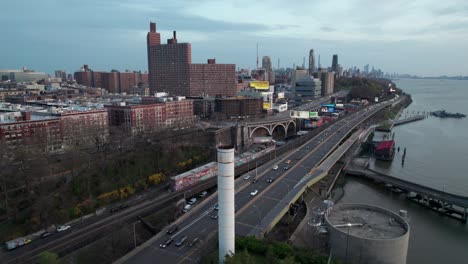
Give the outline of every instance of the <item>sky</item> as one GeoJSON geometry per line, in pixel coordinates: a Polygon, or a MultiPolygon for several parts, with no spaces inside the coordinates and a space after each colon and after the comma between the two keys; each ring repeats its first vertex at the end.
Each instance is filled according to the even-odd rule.
{"type": "Polygon", "coordinates": [[[270,55],[274,67],[288,67],[302,65],[304,56],[307,64],[309,50],[314,49],[317,60],[320,53],[322,67],[331,66],[332,54],[338,54],[340,64],[347,68],[369,64],[388,72],[408,73],[423,76],[456,75],[468,75],[468,0],[395,0],[391,1],[369,0],[296,0],[292,1],[272,0],[101,0],[13,0],[2,6],[0,20],[0,69],[18,69],[24,66],[31,69],[51,73],[60,68],[72,73],[85,64],[89,64],[91,69],[104,71],[117,70],[147,70],[146,36],[150,21],[155,21],[163,42],[172,37],[172,31],[176,29],[178,41],[192,43],[192,63],[206,63],[207,58],[216,58],[217,63],[234,63],[239,68],[255,68],[257,42],[259,47],[259,57],[270,55]]]}

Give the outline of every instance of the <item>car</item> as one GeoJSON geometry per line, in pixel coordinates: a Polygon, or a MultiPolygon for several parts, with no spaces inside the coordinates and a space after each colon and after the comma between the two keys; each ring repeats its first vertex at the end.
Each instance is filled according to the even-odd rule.
{"type": "Polygon", "coordinates": [[[214,207],[214,210],[219,210],[219,205],[217,203],[214,207]]]}
{"type": "Polygon", "coordinates": [[[251,182],[254,184],[258,182],[258,179],[256,178],[251,182]]]}
{"type": "Polygon", "coordinates": [[[247,176],[244,176],[245,181],[246,180],[250,179],[250,175],[245,175],[247,176]]]}
{"type": "Polygon", "coordinates": [[[199,238],[197,237],[193,239],[193,240],[189,245],[189,247],[191,247],[196,244],[199,240],[199,238]]]}
{"type": "Polygon", "coordinates": [[[195,198],[191,198],[187,203],[191,205],[195,204],[197,201],[197,199],[195,198]]]}
{"type": "Polygon", "coordinates": [[[288,160],[284,163],[289,164],[291,163],[291,160],[288,160]]]}
{"type": "Polygon", "coordinates": [[[218,214],[214,215],[212,215],[211,218],[213,219],[217,219],[218,218],[218,214]]]}
{"type": "Polygon", "coordinates": [[[273,168],[273,170],[277,170],[279,168],[278,165],[275,165],[273,168]]]}
{"type": "Polygon", "coordinates": [[[284,169],[285,170],[289,170],[289,166],[285,166],[284,169]]]}
{"type": "Polygon", "coordinates": [[[310,146],[307,146],[306,149],[310,149],[310,146]]]}
{"type": "Polygon", "coordinates": [[[172,234],[176,231],[178,230],[178,226],[176,225],[175,225],[171,227],[165,232],[168,234],[172,234]]]}
{"type": "Polygon", "coordinates": [[[175,246],[179,247],[182,246],[185,241],[186,241],[187,237],[188,236],[185,236],[183,237],[176,242],[175,245],[175,246]]]}
{"type": "Polygon", "coordinates": [[[43,238],[45,238],[54,234],[53,232],[45,232],[43,233],[42,233],[40,237],[43,238]]]}
{"type": "Polygon", "coordinates": [[[160,248],[165,248],[170,245],[173,241],[172,237],[171,239],[170,237],[167,241],[162,244],[160,244],[160,248]]]}
{"type": "Polygon", "coordinates": [[[67,225],[62,225],[58,227],[57,230],[58,232],[62,232],[67,230],[71,228],[71,226],[67,225]]]}
{"type": "Polygon", "coordinates": [[[267,183],[271,183],[275,180],[272,178],[268,178],[267,181],[267,183]]]}
{"type": "Polygon", "coordinates": [[[125,204],[120,205],[119,208],[119,209],[123,209],[129,206],[129,205],[125,203],[125,204]]]}
{"type": "Polygon", "coordinates": [[[251,196],[255,196],[258,192],[258,190],[255,190],[250,193],[251,196]]]}
{"type": "Polygon", "coordinates": [[[119,210],[121,208],[117,207],[114,207],[110,209],[110,212],[113,213],[119,210]]]}
{"type": "Polygon", "coordinates": [[[200,193],[199,197],[201,197],[201,198],[206,196],[207,195],[207,191],[202,191],[204,192],[200,193]]]}
{"type": "Polygon", "coordinates": [[[297,159],[295,160],[298,160],[303,159],[301,158],[303,157],[299,156],[295,158],[297,159]]]}

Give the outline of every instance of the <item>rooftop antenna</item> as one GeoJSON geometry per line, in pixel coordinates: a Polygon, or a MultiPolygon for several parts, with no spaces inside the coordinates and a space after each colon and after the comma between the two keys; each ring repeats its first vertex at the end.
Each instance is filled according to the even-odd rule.
{"type": "Polygon", "coordinates": [[[305,69],[305,57],[303,57],[303,61],[302,68],[305,69]]]}
{"type": "Polygon", "coordinates": [[[318,56],[318,62],[319,70],[321,68],[320,57],[320,53],[318,56]]]}
{"type": "Polygon", "coordinates": [[[280,69],[280,59],[278,57],[278,64],[277,69],[280,69]]]}
{"type": "Polygon", "coordinates": [[[256,70],[258,70],[258,65],[259,61],[258,56],[258,42],[256,48],[257,49],[256,64],[256,70]]]}

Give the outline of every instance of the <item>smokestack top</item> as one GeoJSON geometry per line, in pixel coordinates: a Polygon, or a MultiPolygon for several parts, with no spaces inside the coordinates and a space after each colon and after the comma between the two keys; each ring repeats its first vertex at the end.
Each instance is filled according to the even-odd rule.
{"type": "Polygon", "coordinates": [[[216,64],[216,60],[214,58],[212,59],[208,59],[207,62],[209,64],[216,64]]]}
{"type": "Polygon", "coordinates": [[[87,64],[84,65],[84,70],[87,71],[89,70],[89,68],[87,64]]]}
{"type": "Polygon", "coordinates": [[[156,23],[154,22],[150,22],[150,32],[155,33],[156,31],[156,23]]]}
{"type": "Polygon", "coordinates": [[[176,35],[176,31],[173,31],[173,39],[176,40],[177,39],[176,35]]]}
{"type": "Polygon", "coordinates": [[[219,150],[229,150],[234,148],[234,146],[232,145],[221,145],[216,148],[219,150]]]}

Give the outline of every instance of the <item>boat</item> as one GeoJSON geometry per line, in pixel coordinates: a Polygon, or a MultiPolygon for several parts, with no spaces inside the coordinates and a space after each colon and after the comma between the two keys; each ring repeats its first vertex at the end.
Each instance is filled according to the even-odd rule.
{"type": "Polygon", "coordinates": [[[429,113],[433,116],[439,117],[442,118],[465,118],[466,116],[465,114],[459,113],[451,113],[447,112],[444,110],[439,110],[429,113]]]}

